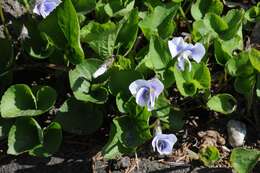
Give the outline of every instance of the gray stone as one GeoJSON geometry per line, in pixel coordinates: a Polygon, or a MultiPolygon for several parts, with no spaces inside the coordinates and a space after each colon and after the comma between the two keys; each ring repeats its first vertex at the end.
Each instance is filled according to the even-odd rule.
{"type": "Polygon", "coordinates": [[[246,125],[242,122],[235,120],[230,120],[227,125],[228,138],[229,144],[233,147],[238,147],[243,145],[245,141],[246,131],[246,125]]]}

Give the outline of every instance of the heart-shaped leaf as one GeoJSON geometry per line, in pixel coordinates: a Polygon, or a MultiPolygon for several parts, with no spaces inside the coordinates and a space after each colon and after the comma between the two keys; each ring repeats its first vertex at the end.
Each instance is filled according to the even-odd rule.
{"type": "Polygon", "coordinates": [[[232,95],[228,94],[218,94],[212,97],[208,100],[207,105],[211,110],[225,114],[229,114],[235,111],[237,106],[236,104],[236,100],[232,95]]]}
{"type": "Polygon", "coordinates": [[[57,95],[55,90],[48,86],[44,86],[40,87],[35,90],[35,93],[33,93],[30,87],[24,84],[17,84],[10,87],[9,87],[2,97],[1,104],[1,113],[3,118],[11,118],[23,116],[34,116],[42,114],[46,112],[51,109],[54,105],[56,101],[57,95]]]}
{"type": "Polygon", "coordinates": [[[105,103],[107,99],[108,95],[108,91],[104,88],[102,84],[94,84],[94,80],[92,76],[98,68],[102,65],[103,61],[96,59],[87,59],[82,63],[77,65],[76,68],[70,71],[69,74],[70,85],[74,95],[77,99],[83,101],[87,101],[99,104],[105,103]]]}
{"type": "Polygon", "coordinates": [[[89,44],[90,47],[102,58],[107,58],[112,57],[115,46],[117,36],[118,32],[118,28],[117,27],[114,23],[110,22],[102,24],[100,24],[95,22],[91,22],[87,24],[89,25],[84,26],[81,30],[81,41],[89,44]]]}
{"type": "Polygon", "coordinates": [[[29,151],[29,154],[34,156],[43,157],[48,157],[57,152],[61,144],[62,140],[62,130],[60,124],[56,122],[52,122],[48,127],[43,130],[43,143],[37,146],[33,149],[29,151]]]}
{"type": "Polygon", "coordinates": [[[258,150],[252,149],[236,148],[234,149],[233,149],[231,154],[230,161],[233,168],[239,173],[250,173],[260,158],[260,151],[258,150]]]}
{"type": "Polygon", "coordinates": [[[158,35],[162,37],[163,38],[167,38],[171,35],[174,30],[174,25],[172,21],[173,16],[176,14],[178,7],[179,9],[179,4],[174,4],[170,7],[166,7],[160,6],[155,7],[153,11],[144,18],[139,24],[139,26],[143,32],[146,38],[149,39],[154,35],[158,35]]]}
{"type": "Polygon", "coordinates": [[[25,117],[21,117],[16,120],[15,124],[11,127],[8,137],[8,149],[7,153],[10,154],[17,155],[31,150],[42,142],[43,138],[43,134],[42,133],[41,128],[38,124],[33,118],[25,117]]]}
{"type": "Polygon", "coordinates": [[[198,20],[204,17],[206,13],[210,12],[219,15],[222,13],[223,9],[223,5],[221,1],[219,0],[196,0],[196,1],[191,7],[191,11],[192,17],[196,20],[198,20]]]}
{"type": "Polygon", "coordinates": [[[90,134],[94,132],[102,125],[103,119],[103,114],[99,107],[98,106],[94,104],[76,100],[76,99],[71,98],[66,101],[63,104],[59,110],[56,117],[56,121],[60,123],[63,129],[64,130],[71,133],[80,134],[78,135],[90,134]]]}

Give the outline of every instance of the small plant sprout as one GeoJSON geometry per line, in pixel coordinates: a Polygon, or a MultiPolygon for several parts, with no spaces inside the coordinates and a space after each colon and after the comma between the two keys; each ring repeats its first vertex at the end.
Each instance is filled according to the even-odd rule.
{"type": "Polygon", "coordinates": [[[149,112],[153,110],[155,105],[155,101],[159,96],[162,92],[164,88],[164,86],[160,80],[156,78],[151,78],[153,79],[147,80],[140,79],[135,81],[130,84],[129,89],[131,93],[136,99],[136,103],[141,106],[147,106],[149,112]]]}
{"type": "Polygon", "coordinates": [[[154,151],[156,151],[161,155],[168,155],[172,153],[172,150],[174,145],[177,141],[177,137],[173,134],[162,134],[161,126],[159,121],[157,121],[154,132],[155,135],[152,141],[152,146],[154,151]]]}
{"type": "Polygon", "coordinates": [[[92,76],[93,76],[94,79],[97,78],[105,73],[112,65],[115,59],[114,58],[113,56],[112,58],[111,58],[107,60],[94,72],[92,76]]]}
{"type": "Polygon", "coordinates": [[[185,69],[185,64],[188,63],[189,69],[190,72],[192,67],[190,60],[191,59],[193,59],[195,62],[199,63],[205,54],[205,49],[204,47],[201,43],[197,43],[194,45],[190,43],[186,43],[183,39],[182,37],[176,37],[169,41],[168,40],[168,45],[172,58],[178,57],[177,58],[177,67],[182,71],[186,70],[185,69]]]}
{"type": "Polygon", "coordinates": [[[33,14],[34,13],[43,17],[44,18],[46,18],[59,4],[63,1],[59,0],[37,0],[35,6],[33,10],[33,14]]]}

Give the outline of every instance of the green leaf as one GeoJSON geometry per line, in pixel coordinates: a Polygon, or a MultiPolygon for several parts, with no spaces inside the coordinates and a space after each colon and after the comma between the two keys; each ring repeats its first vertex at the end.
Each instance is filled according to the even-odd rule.
{"type": "Polygon", "coordinates": [[[137,106],[136,115],[131,116],[124,116],[117,118],[113,121],[117,127],[121,129],[122,133],[119,139],[123,146],[133,148],[133,147],[137,147],[142,144],[148,140],[152,137],[150,132],[149,125],[149,118],[151,114],[151,113],[146,110],[148,109],[144,109],[137,106]]]}
{"type": "Polygon", "coordinates": [[[138,32],[138,21],[139,23],[138,16],[138,12],[135,8],[134,10],[132,10],[130,14],[124,17],[119,23],[120,24],[119,31],[117,38],[116,43],[120,45],[120,50],[122,50],[127,53],[128,52],[132,49],[136,40],[138,32]]]}
{"type": "Polygon", "coordinates": [[[169,88],[170,87],[176,82],[174,74],[174,66],[170,66],[166,69],[165,69],[162,76],[163,80],[161,80],[163,83],[165,88],[169,88]]]}
{"type": "Polygon", "coordinates": [[[60,123],[63,129],[64,130],[68,132],[77,134],[81,135],[90,134],[94,132],[102,125],[103,119],[103,114],[99,107],[97,105],[90,103],[79,101],[72,98],[66,100],[61,107],[57,113],[56,120],[56,121],[60,123]]]}
{"type": "Polygon", "coordinates": [[[75,69],[74,69],[69,72],[69,76],[70,86],[76,99],[83,101],[91,102],[99,104],[105,103],[107,99],[108,95],[108,91],[104,88],[103,88],[102,84],[94,84],[94,82],[92,76],[94,73],[100,66],[100,65],[104,63],[100,60],[96,59],[87,59],[82,63],[77,65],[75,69]]]}
{"type": "Polygon", "coordinates": [[[256,81],[256,76],[254,75],[250,76],[244,77],[237,77],[235,80],[234,84],[235,90],[239,93],[246,95],[247,95],[251,94],[253,89],[254,89],[256,81]]]}
{"type": "Polygon", "coordinates": [[[109,139],[105,146],[102,149],[102,155],[103,155],[105,159],[114,159],[118,158],[123,154],[127,154],[131,153],[135,151],[135,148],[125,147],[120,143],[119,139],[122,133],[121,129],[115,125],[114,121],[111,126],[110,132],[109,135],[109,139]]]}
{"type": "Polygon", "coordinates": [[[236,100],[232,95],[228,94],[218,94],[212,97],[208,100],[207,105],[209,108],[211,110],[225,114],[229,114],[235,111],[237,106],[236,104],[236,100]]]}
{"type": "Polygon", "coordinates": [[[14,122],[12,119],[8,119],[0,118],[0,140],[1,140],[7,137],[10,129],[14,122]]]}
{"type": "Polygon", "coordinates": [[[250,55],[250,52],[248,51],[243,51],[237,56],[232,57],[234,58],[229,59],[227,63],[226,64],[226,68],[229,74],[233,76],[237,76],[244,77],[252,75],[254,73],[254,69],[251,64],[249,59],[250,55]]]}
{"type": "Polygon", "coordinates": [[[96,0],[72,0],[72,2],[77,12],[80,13],[86,14],[94,10],[96,6],[96,0]]]}
{"type": "Polygon", "coordinates": [[[259,20],[260,14],[260,3],[257,3],[257,5],[253,6],[246,11],[245,13],[245,17],[248,21],[253,22],[257,21],[258,18],[259,20]]]}
{"type": "Polygon", "coordinates": [[[234,50],[243,50],[243,45],[242,30],[242,26],[238,32],[240,32],[239,33],[229,40],[223,40],[219,39],[219,38],[214,40],[214,55],[218,64],[222,65],[226,64],[227,61],[233,57],[233,54],[234,50]]]}
{"type": "Polygon", "coordinates": [[[154,35],[159,35],[163,38],[168,38],[172,33],[174,29],[174,25],[172,20],[174,15],[177,13],[179,6],[178,4],[174,5],[171,5],[173,6],[166,8],[168,7],[159,6],[155,7],[153,11],[144,18],[139,24],[139,26],[147,39],[149,39],[154,35]]]}
{"type": "Polygon", "coordinates": [[[8,154],[17,155],[28,151],[32,149],[41,143],[43,139],[43,135],[41,129],[41,128],[36,121],[32,118],[24,117],[22,117],[17,119],[15,123],[11,128],[8,137],[8,148],[7,152],[8,154]]]}
{"type": "Polygon", "coordinates": [[[177,131],[182,129],[185,124],[184,115],[185,117],[184,112],[177,108],[172,108],[170,113],[169,116],[168,120],[169,122],[169,127],[172,131],[173,130],[177,131]]]}
{"type": "Polygon", "coordinates": [[[162,71],[166,69],[167,65],[172,59],[169,52],[168,48],[165,41],[160,38],[161,37],[156,36],[152,36],[150,40],[149,51],[147,57],[147,61],[150,61],[151,65],[152,63],[152,68],[156,71],[162,71]]]}
{"type": "Polygon", "coordinates": [[[104,7],[105,12],[111,17],[118,17],[127,15],[130,11],[134,8],[135,0],[119,0],[121,1],[115,0],[108,0],[108,2],[104,7]]]}
{"type": "Polygon", "coordinates": [[[22,41],[22,45],[25,50],[31,57],[38,59],[43,59],[47,58],[53,53],[54,49],[54,47],[48,44],[48,42],[44,37],[39,30],[38,25],[38,23],[35,19],[28,17],[24,24],[24,26],[28,31],[28,36],[25,36],[24,40],[22,41]]]}
{"type": "Polygon", "coordinates": [[[50,87],[46,86],[41,86],[43,87],[36,88],[36,93],[34,94],[28,85],[22,84],[11,85],[4,94],[1,101],[1,113],[3,118],[11,118],[23,116],[34,116],[42,114],[46,112],[51,109],[54,105],[56,101],[57,95],[55,90],[50,87]]]}
{"type": "Polygon", "coordinates": [[[250,61],[253,67],[259,72],[260,72],[260,51],[257,50],[253,48],[249,51],[250,56],[249,54],[249,57],[250,61]]]}
{"type": "Polygon", "coordinates": [[[64,0],[47,18],[40,23],[39,27],[40,31],[44,32],[48,37],[49,40],[57,47],[64,50],[69,59],[71,63],[76,64],[81,63],[84,59],[84,53],[81,47],[80,40],[80,29],[79,22],[77,16],[76,10],[75,10],[71,0],[64,0]]]}
{"type": "Polygon", "coordinates": [[[226,21],[224,20],[219,16],[213,13],[207,13],[207,15],[205,17],[205,24],[213,29],[216,33],[220,33],[228,29],[229,26],[228,25],[226,21]]]}
{"type": "Polygon", "coordinates": [[[101,24],[95,22],[91,22],[87,24],[89,25],[84,26],[81,30],[81,41],[89,44],[90,47],[102,58],[107,58],[112,57],[115,46],[118,30],[117,26],[112,22],[101,24]]]}
{"type": "Polygon", "coordinates": [[[223,5],[221,1],[219,0],[196,0],[196,1],[191,7],[191,11],[192,17],[196,20],[198,20],[204,17],[206,13],[210,12],[213,13],[218,14],[216,15],[221,15],[221,14],[223,10],[223,5]]]}
{"type": "Polygon", "coordinates": [[[132,82],[138,79],[142,79],[142,75],[138,72],[130,70],[125,70],[123,71],[115,71],[111,73],[111,78],[109,82],[109,89],[111,93],[115,96],[120,92],[124,93],[125,94],[130,95],[129,86],[132,82]]]}
{"type": "Polygon", "coordinates": [[[236,148],[234,149],[233,149],[231,154],[230,161],[233,168],[239,173],[250,173],[254,167],[257,163],[260,158],[260,151],[258,150],[252,149],[236,148]]]}
{"type": "Polygon", "coordinates": [[[43,130],[43,143],[39,145],[33,149],[29,151],[29,154],[34,156],[43,157],[48,157],[57,152],[61,144],[62,140],[62,130],[60,124],[56,122],[52,122],[47,128],[43,130]]]}
{"type": "Polygon", "coordinates": [[[220,34],[221,39],[226,40],[232,39],[237,33],[239,30],[242,24],[244,16],[244,10],[242,9],[230,9],[227,14],[223,17],[223,19],[228,25],[228,29],[226,30],[221,33],[220,34]]]}
{"type": "Polygon", "coordinates": [[[218,150],[215,146],[208,146],[208,147],[200,149],[199,153],[199,157],[202,162],[203,162],[205,166],[211,166],[217,161],[220,159],[220,154],[218,150]]]}
{"type": "Polygon", "coordinates": [[[178,65],[175,65],[174,72],[177,87],[180,92],[183,96],[192,96],[196,94],[197,89],[208,89],[210,88],[211,78],[209,70],[205,64],[201,63],[202,64],[192,63],[192,69],[190,72],[187,67],[186,69],[185,67],[185,71],[180,71],[177,66],[178,65]]]}
{"type": "Polygon", "coordinates": [[[153,115],[159,118],[166,118],[164,117],[169,116],[171,109],[171,104],[169,100],[163,95],[160,95],[156,101],[154,109],[152,112],[153,115]]]}

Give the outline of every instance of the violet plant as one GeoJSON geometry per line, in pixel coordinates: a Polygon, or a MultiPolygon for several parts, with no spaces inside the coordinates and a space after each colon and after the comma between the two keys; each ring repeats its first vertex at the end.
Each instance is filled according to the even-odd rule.
{"type": "MultiPolygon", "coordinates": [[[[173,1],[137,1],[133,0],[125,1],[102,1],[89,0],[85,1],[71,0],[38,0],[34,6],[27,9],[33,9],[33,13],[43,17],[39,18],[29,14],[24,16],[25,20],[16,19],[15,25],[5,23],[4,15],[0,7],[0,12],[4,34],[0,39],[0,92],[1,98],[0,115],[0,139],[8,138],[8,153],[15,155],[27,152],[28,154],[47,157],[56,152],[62,142],[62,130],[79,135],[88,135],[101,128],[110,128],[108,143],[102,149],[103,158],[113,159],[125,154],[133,153],[145,147],[147,142],[151,142],[153,150],[162,155],[167,155],[171,154],[178,137],[173,134],[183,129],[186,117],[197,111],[204,111],[210,115],[214,112],[218,114],[237,114],[243,117],[246,111],[246,119],[254,119],[258,128],[259,117],[254,114],[254,110],[260,96],[260,81],[259,50],[244,45],[245,34],[244,29],[245,23],[248,30],[259,18],[259,4],[248,10],[244,19],[245,10],[238,7],[232,9],[224,4],[219,0],[173,1]],[[162,131],[170,133],[166,135],[159,131],[153,136],[151,132],[154,124],[158,119],[162,124],[162,131]],[[47,76],[38,76],[32,83],[27,72],[37,75],[39,70],[47,76]],[[189,32],[190,38],[189,43],[179,36],[181,32],[189,32]],[[182,21],[187,19],[193,23],[187,23],[188,27],[179,26],[182,21]],[[242,99],[247,105],[241,108],[240,104],[242,99]],[[185,14],[190,12],[193,19],[189,19],[185,14]],[[111,124],[103,123],[104,119],[111,120],[111,124]],[[18,81],[25,84],[18,84],[17,77],[24,76],[18,81]],[[42,123],[37,122],[46,118],[46,122],[42,123]],[[34,118],[48,114],[45,118],[34,118]],[[183,12],[182,8],[192,6],[183,12]],[[203,8],[209,3],[211,8],[203,8]],[[19,38],[16,33],[22,33],[19,38]],[[11,27],[15,31],[9,32],[11,27]]],[[[237,166],[236,161],[240,159],[239,153],[235,153],[232,158],[232,163],[237,166]]],[[[180,146],[182,138],[178,136],[180,146]]],[[[256,161],[259,154],[255,152],[256,161]]],[[[253,161],[248,165],[254,165],[253,161]]]]}
{"type": "Polygon", "coordinates": [[[205,54],[205,50],[204,46],[200,43],[197,43],[194,45],[190,43],[186,43],[183,39],[182,37],[176,37],[169,41],[168,40],[168,45],[172,58],[177,58],[177,62],[178,68],[182,71],[186,70],[185,69],[185,64],[188,63],[189,71],[191,71],[192,66],[190,60],[191,59],[198,63],[200,63],[200,62],[205,54]]]}
{"type": "Polygon", "coordinates": [[[136,103],[141,106],[147,106],[148,110],[148,111],[152,111],[154,108],[156,99],[157,99],[162,92],[164,88],[164,86],[160,80],[156,78],[152,78],[154,79],[146,80],[140,79],[133,82],[129,85],[129,89],[131,93],[136,99],[136,103]]]}

